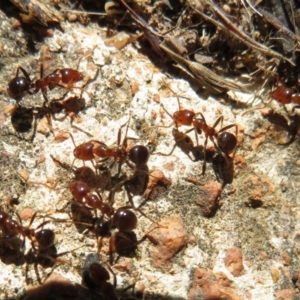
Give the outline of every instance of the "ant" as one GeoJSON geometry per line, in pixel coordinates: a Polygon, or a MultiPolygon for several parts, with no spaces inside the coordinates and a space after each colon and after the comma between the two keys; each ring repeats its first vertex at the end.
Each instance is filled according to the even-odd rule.
{"type": "MultiPolygon", "coordinates": [[[[22,253],[26,263],[26,283],[29,284],[28,274],[29,268],[29,263],[34,263],[34,267],[38,281],[41,285],[41,279],[37,267],[38,264],[41,264],[45,266],[49,266],[49,259],[51,262],[55,260],[54,256],[57,257],[56,249],[54,245],[55,233],[50,229],[45,229],[37,230],[44,226],[48,221],[43,222],[35,229],[30,228],[35,218],[36,218],[37,212],[34,213],[32,217],[28,226],[26,227],[22,225],[22,221],[18,213],[16,213],[20,223],[10,218],[8,214],[3,211],[0,211],[0,227],[4,235],[2,239],[10,238],[14,237],[18,234],[24,237],[21,245],[22,253]],[[25,241],[27,237],[31,242],[31,249],[24,255],[25,241]]],[[[63,255],[63,253],[58,255],[63,255]]]]}
{"type": "Polygon", "coordinates": [[[146,146],[140,145],[133,146],[128,152],[127,147],[127,141],[134,138],[127,138],[128,125],[127,127],[124,140],[121,145],[121,138],[122,128],[128,124],[130,119],[119,128],[117,140],[117,146],[113,147],[108,147],[105,143],[96,140],[92,140],[76,146],[74,139],[70,133],[75,148],[73,152],[75,159],[79,159],[85,161],[89,161],[98,158],[102,159],[98,162],[103,162],[109,159],[113,159],[113,161],[109,167],[110,170],[116,162],[119,162],[119,167],[118,174],[120,173],[121,167],[124,162],[130,167],[134,168],[130,162],[134,163],[137,167],[144,166],[147,164],[149,157],[149,152],[146,146]]]}
{"type": "Polygon", "coordinates": [[[32,95],[37,93],[40,89],[42,93],[45,101],[45,103],[49,102],[46,94],[46,88],[52,89],[57,86],[69,89],[76,83],[83,80],[83,75],[78,71],[74,69],[69,68],[57,69],[55,70],[44,78],[43,77],[43,64],[41,64],[40,69],[40,78],[34,82],[30,79],[29,74],[20,65],[17,69],[15,77],[9,81],[7,88],[7,92],[10,97],[14,99],[19,103],[26,94],[32,95]],[[24,76],[18,76],[21,71],[24,76]]]}
{"type": "Polygon", "coordinates": [[[216,150],[226,159],[229,154],[233,153],[237,145],[237,139],[235,134],[226,131],[232,127],[236,127],[236,133],[237,135],[237,125],[233,124],[223,127],[222,126],[223,120],[223,116],[221,116],[217,119],[212,127],[208,125],[202,113],[197,113],[197,114],[190,110],[180,108],[179,98],[173,90],[165,83],[165,84],[170,91],[175,94],[178,102],[179,110],[174,112],[173,116],[167,111],[163,108],[168,115],[172,118],[175,124],[176,129],[180,126],[192,126],[192,128],[188,130],[183,134],[178,131],[173,132],[175,140],[175,145],[171,152],[171,154],[177,144],[179,146],[182,137],[182,142],[189,146],[190,150],[192,147],[191,141],[188,139],[185,143],[186,135],[187,133],[194,130],[198,146],[198,138],[197,134],[201,134],[202,130],[205,136],[204,149],[204,161],[202,171],[202,175],[204,175],[206,167],[206,161],[207,143],[209,138],[213,144],[216,150]],[[216,128],[221,121],[221,129],[217,131],[216,128]],[[197,118],[196,115],[200,115],[200,118],[197,118]]]}
{"type": "Polygon", "coordinates": [[[73,197],[78,203],[83,205],[87,205],[95,209],[99,209],[102,213],[103,214],[108,216],[108,217],[112,216],[114,212],[110,205],[104,203],[100,194],[101,193],[97,193],[97,195],[91,193],[91,189],[90,188],[86,183],[79,181],[74,180],[76,181],[72,181],[69,187],[73,197]]]}
{"type": "MultiPolygon", "coordinates": [[[[108,264],[106,269],[103,265],[99,263],[99,259],[97,255],[90,253],[86,258],[81,275],[82,275],[82,283],[89,288],[93,290],[98,288],[106,299],[115,300],[124,299],[119,297],[118,296],[116,290],[117,283],[116,276],[108,264]],[[110,275],[109,270],[113,276],[113,283],[110,282],[110,275]]],[[[120,292],[123,293],[129,289],[134,288],[135,284],[131,284],[120,292]]],[[[135,298],[129,298],[132,299],[137,299],[135,298]]]]}
{"type": "MultiPolygon", "coordinates": [[[[94,218],[94,226],[93,230],[96,234],[97,238],[100,237],[98,245],[100,250],[103,237],[110,237],[109,244],[110,254],[117,253],[120,255],[126,255],[130,253],[133,253],[139,243],[145,239],[143,237],[141,241],[137,241],[135,233],[133,231],[137,226],[138,221],[136,214],[131,210],[135,210],[139,212],[144,216],[153,222],[156,223],[138,208],[135,208],[130,198],[131,205],[122,207],[115,209],[113,208],[114,202],[114,198],[115,192],[128,180],[124,180],[115,185],[110,191],[108,204],[104,203],[100,194],[94,195],[88,185],[79,181],[73,181],[70,185],[70,190],[77,203],[84,206],[88,206],[94,209],[99,209],[103,215],[107,217],[108,221],[103,222],[103,218],[94,218]],[[111,231],[116,228],[118,231],[112,235],[111,231]]],[[[112,263],[112,255],[110,260],[112,263]]]]}
{"type": "Polygon", "coordinates": [[[279,103],[285,106],[287,104],[289,104],[292,103],[297,105],[294,108],[294,109],[299,107],[300,105],[300,93],[296,93],[296,91],[292,88],[285,87],[283,86],[279,86],[281,87],[277,87],[274,91],[271,92],[271,97],[279,103]]]}
{"type": "Polygon", "coordinates": [[[223,116],[221,116],[217,119],[212,127],[207,124],[205,118],[202,113],[199,113],[202,118],[194,118],[192,123],[194,127],[185,133],[195,130],[196,138],[198,141],[197,134],[201,134],[203,130],[205,136],[204,149],[204,161],[202,169],[202,175],[204,175],[206,167],[206,163],[207,159],[206,158],[207,146],[208,138],[212,142],[216,150],[227,160],[228,155],[234,152],[237,145],[237,137],[236,139],[237,131],[237,124],[232,124],[222,127],[223,120],[223,116]],[[231,128],[236,127],[236,135],[226,131],[231,128]],[[216,130],[217,125],[221,122],[221,130],[216,130]]]}
{"type": "Polygon", "coordinates": [[[36,229],[31,229],[30,227],[36,217],[37,212],[34,213],[27,228],[22,225],[22,221],[18,213],[16,213],[20,223],[10,218],[8,214],[3,211],[0,211],[0,227],[6,236],[3,238],[8,238],[19,234],[23,236],[23,242],[22,249],[25,245],[25,239],[28,238],[31,242],[33,250],[37,247],[40,248],[47,248],[53,245],[54,241],[55,235],[53,231],[49,229],[44,229],[36,231],[50,221],[42,222],[36,229]]]}

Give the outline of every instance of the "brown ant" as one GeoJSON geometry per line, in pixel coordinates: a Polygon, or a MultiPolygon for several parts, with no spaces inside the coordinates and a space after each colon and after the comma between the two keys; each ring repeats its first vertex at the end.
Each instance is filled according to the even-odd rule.
{"type": "Polygon", "coordinates": [[[70,185],[70,190],[75,200],[78,204],[100,210],[102,214],[108,218],[108,220],[103,222],[103,217],[99,218],[94,218],[94,223],[92,228],[90,227],[89,231],[95,231],[97,239],[100,237],[98,245],[100,250],[103,238],[106,237],[110,238],[109,243],[110,254],[111,254],[110,260],[112,263],[112,254],[117,253],[120,255],[127,255],[133,253],[139,243],[143,241],[145,237],[138,241],[137,241],[136,236],[133,230],[136,229],[138,220],[136,215],[132,210],[138,211],[144,216],[153,222],[156,223],[138,208],[135,208],[130,198],[131,205],[118,208],[116,210],[113,208],[114,202],[114,198],[115,192],[128,180],[125,180],[120,182],[111,189],[109,195],[108,204],[103,202],[101,195],[98,192],[97,195],[92,193],[88,185],[79,181],[73,181],[70,185]],[[119,230],[113,234],[110,232],[114,229],[119,230]]]}
{"type": "Polygon", "coordinates": [[[74,139],[70,133],[70,135],[75,146],[73,153],[75,157],[75,159],[79,159],[85,161],[91,161],[96,158],[100,158],[99,162],[103,162],[109,159],[113,159],[113,161],[108,168],[111,169],[116,162],[119,162],[119,167],[118,174],[120,173],[121,167],[124,162],[130,167],[134,168],[130,162],[134,163],[137,167],[146,165],[148,161],[149,157],[149,152],[146,146],[140,145],[133,146],[128,152],[127,148],[127,141],[134,138],[127,138],[128,125],[127,127],[124,140],[121,145],[121,136],[122,128],[129,122],[130,118],[126,123],[119,128],[117,140],[117,146],[113,147],[108,147],[105,143],[96,140],[92,140],[76,146],[74,139]]]}
{"type": "MultiPolygon", "coordinates": [[[[112,269],[111,269],[108,264],[106,269],[102,264],[99,263],[99,259],[97,255],[90,253],[86,258],[81,275],[82,275],[82,283],[90,289],[92,290],[99,289],[105,298],[105,299],[116,300],[123,299],[118,296],[116,290],[117,283],[116,276],[112,269]],[[113,283],[110,282],[110,272],[113,276],[113,283]]],[[[129,289],[135,287],[135,283],[127,287],[120,292],[123,293],[129,289]]]]}
{"type": "MultiPolygon", "coordinates": [[[[175,94],[178,102],[179,110],[174,112],[173,116],[167,111],[163,108],[166,112],[173,120],[175,124],[176,129],[180,126],[192,126],[193,128],[189,129],[183,134],[175,131],[176,135],[173,133],[175,140],[175,145],[172,150],[171,153],[173,152],[175,147],[181,141],[180,137],[182,137],[183,143],[187,133],[194,130],[198,146],[198,138],[197,134],[201,134],[202,130],[205,136],[204,149],[204,161],[202,170],[202,174],[206,173],[205,172],[206,166],[206,151],[208,139],[209,138],[218,152],[226,158],[229,154],[233,153],[237,145],[237,139],[235,134],[225,131],[233,127],[236,127],[236,135],[237,133],[237,125],[233,124],[223,127],[217,131],[216,129],[217,125],[221,122],[221,127],[223,122],[223,116],[221,116],[217,119],[212,127],[208,125],[202,113],[197,113],[197,114],[190,110],[184,109],[180,109],[180,104],[179,99],[175,92],[167,85],[171,92],[175,94]],[[196,117],[196,115],[200,115],[200,118],[196,117]]],[[[185,144],[192,148],[191,143],[188,138],[185,144]]],[[[164,127],[163,125],[158,127],[164,127]]]]}
{"type": "Polygon", "coordinates": [[[10,218],[8,214],[1,210],[0,215],[0,227],[4,235],[1,239],[12,238],[19,234],[23,237],[23,241],[21,247],[21,253],[26,263],[26,283],[29,284],[28,274],[29,268],[29,264],[34,263],[34,267],[38,282],[41,284],[41,279],[37,267],[38,263],[44,266],[50,266],[49,261],[52,263],[57,256],[65,254],[66,253],[57,254],[56,249],[54,245],[55,236],[54,232],[50,229],[45,229],[37,230],[44,226],[48,221],[41,223],[37,228],[33,229],[30,228],[33,222],[36,217],[37,213],[34,213],[32,217],[28,226],[26,227],[22,225],[22,221],[18,213],[17,216],[20,223],[10,218]],[[31,242],[31,249],[24,255],[25,239],[28,238],[31,242]]]}
{"type": "Polygon", "coordinates": [[[99,209],[102,213],[103,214],[108,216],[109,217],[113,215],[113,210],[109,204],[104,203],[100,194],[100,193],[95,194],[91,193],[91,189],[90,188],[86,183],[79,181],[72,181],[69,187],[73,197],[79,204],[86,205],[95,209],[99,209]]]}
{"type": "MultiPolygon", "coordinates": [[[[194,128],[187,131],[195,130],[195,133],[201,134],[203,130],[205,136],[204,149],[204,161],[202,169],[202,174],[206,173],[205,172],[206,166],[206,155],[208,138],[210,139],[214,146],[217,151],[227,160],[228,155],[234,152],[237,145],[237,137],[236,139],[237,131],[237,124],[232,124],[222,127],[223,120],[223,116],[221,116],[217,119],[212,127],[207,124],[205,119],[202,113],[199,113],[202,118],[194,118],[192,123],[194,128]],[[226,131],[232,127],[236,127],[236,135],[226,131]],[[221,129],[217,131],[216,128],[221,121],[221,129]]],[[[196,137],[197,139],[197,134],[196,137]]]]}
{"type": "Polygon", "coordinates": [[[271,97],[279,103],[283,105],[289,104],[291,103],[296,104],[296,107],[295,108],[299,107],[300,103],[300,93],[296,93],[296,92],[293,88],[283,87],[285,86],[280,86],[271,92],[271,97]]]}
{"type": "Polygon", "coordinates": [[[32,95],[36,93],[41,90],[46,104],[48,101],[46,94],[46,88],[52,89],[57,86],[69,89],[76,83],[82,80],[83,78],[82,74],[78,70],[68,68],[58,69],[55,70],[44,78],[43,77],[43,64],[41,64],[40,69],[40,78],[34,82],[30,79],[29,75],[20,65],[17,69],[15,77],[9,81],[7,88],[7,92],[10,97],[14,99],[19,103],[26,94],[32,95]],[[21,71],[24,76],[18,76],[21,71]]]}
{"type": "Polygon", "coordinates": [[[19,234],[23,236],[23,243],[22,247],[26,246],[25,245],[25,239],[28,238],[31,242],[33,248],[35,249],[36,245],[39,248],[47,248],[53,245],[54,241],[55,235],[53,231],[49,229],[44,229],[36,231],[50,221],[42,222],[36,229],[31,229],[30,227],[36,217],[37,212],[34,213],[27,228],[22,225],[22,221],[18,213],[17,214],[18,220],[19,218],[20,223],[10,218],[8,214],[3,211],[0,211],[0,227],[5,234],[4,238],[8,238],[19,234]]]}

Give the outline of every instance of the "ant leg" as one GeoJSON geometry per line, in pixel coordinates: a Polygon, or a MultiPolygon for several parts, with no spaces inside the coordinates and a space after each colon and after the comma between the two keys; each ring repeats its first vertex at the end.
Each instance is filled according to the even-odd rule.
{"type": "Polygon", "coordinates": [[[38,268],[38,261],[35,261],[34,264],[34,268],[38,283],[39,283],[41,286],[42,282],[38,268]]]}
{"type": "Polygon", "coordinates": [[[30,141],[33,142],[35,136],[37,131],[37,124],[38,112],[37,112],[35,113],[34,114],[34,123],[32,137],[31,135],[30,141]]]}
{"type": "Polygon", "coordinates": [[[206,174],[205,173],[206,167],[206,150],[208,139],[207,135],[204,143],[204,160],[202,170],[202,175],[206,174]]]}
{"type": "Polygon", "coordinates": [[[117,141],[117,145],[120,146],[121,144],[121,132],[122,128],[126,126],[127,125],[125,133],[125,137],[123,142],[122,145],[126,147],[128,145],[124,143],[127,143],[127,135],[130,121],[131,117],[131,112],[130,112],[128,120],[125,124],[121,125],[122,126],[119,128],[117,141]]]}
{"type": "Polygon", "coordinates": [[[226,126],[222,128],[218,131],[218,134],[227,130],[233,127],[237,128],[236,129],[236,133],[235,134],[237,137],[237,133],[238,129],[237,124],[232,124],[227,126],[226,126]]]}
{"type": "MultiPolygon", "coordinates": [[[[161,106],[166,113],[173,119],[173,117],[166,109],[162,103],[161,106]]],[[[167,126],[170,127],[174,124],[169,125],[171,126],[167,126]]],[[[161,127],[160,125],[159,127],[161,127]]],[[[165,127],[165,126],[164,125],[164,127],[165,127]]]]}
{"type": "Polygon", "coordinates": [[[24,75],[26,78],[27,79],[28,79],[30,83],[31,81],[31,80],[28,74],[25,69],[24,69],[20,66],[17,68],[16,75],[15,77],[19,77],[19,72],[21,71],[24,75]]]}
{"type": "Polygon", "coordinates": [[[28,286],[30,283],[30,278],[28,277],[29,269],[29,264],[30,263],[26,262],[25,273],[25,281],[28,286]]]}
{"type": "Polygon", "coordinates": [[[212,128],[216,128],[216,127],[221,121],[221,129],[223,124],[223,118],[224,120],[223,116],[220,116],[215,122],[213,126],[212,127],[212,128]]]}
{"type": "Polygon", "coordinates": [[[228,156],[228,155],[221,150],[215,141],[214,138],[211,138],[212,143],[213,143],[215,148],[218,152],[219,154],[223,156],[226,162],[227,166],[229,165],[228,156]]]}
{"type": "Polygon", "coordinates": [[[165,156],[169,156],[172,155],[172,154],[174,151],[177,145],[176,146],[176,141],[173,147],[169,153],[155,152],[154,154],[165,156]]]}

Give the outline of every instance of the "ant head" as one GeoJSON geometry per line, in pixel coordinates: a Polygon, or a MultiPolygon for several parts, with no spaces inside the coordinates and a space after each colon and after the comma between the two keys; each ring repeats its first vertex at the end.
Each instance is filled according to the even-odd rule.
{"type": "Polygon", "coordinates": [[[173,118],[175,123],[177,127],[183,125],[187,126],[191,125],[194,117],[195,117],[195,113],[192,111],[184,109],[185,110],[181,110],[177,111],[173,114],[173,118]]]}
{"type": "Polygon", "coordinates": [[[133,162],[134,164],[139,165],[146,165],[148,161],[149,157],[149,153],[148,149],[144,146],[140,145],[138,145],[131,148],[128,155],[129,160],[133,162]]]}
{"type": "Polygon", "coordinates": [[[31,81],[24,77],[15,77],[9,81],[7,88],[7,92],[9,96],[17,101],[19,101],[27,94],[29,89],[30,89],[31,83],[31,81]]]}
{"type": "Polygon", "coordinates": [[[224,153],[228,154],[232,153],[235,149],[237,145],[237,139],[235,135],[229,132],[223,132],[221,133],[220,133],[217,139],[217,142],[219,147],[224,153]]]}
{"type": "Polygon", "coordinates": [[[84,197],[88,196],[87,195],[90,191],[90,189],[88,185],[82,182],[78,181],[72,181],[69,187],[73,197],[79,202],[82,202],[84,197]]]}

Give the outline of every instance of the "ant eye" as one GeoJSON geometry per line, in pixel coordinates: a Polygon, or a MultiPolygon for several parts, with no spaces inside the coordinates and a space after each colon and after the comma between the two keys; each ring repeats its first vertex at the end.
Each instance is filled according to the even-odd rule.
{"type": "Polygon", "coordinates": [[[8,95],[12,98],[18,101],[20,101],[22,97],[26,94],[30,87],[30,83],[27,78],[23,77],[18,77],[14,78],[8,83],[7,90],[8,95]]]}

